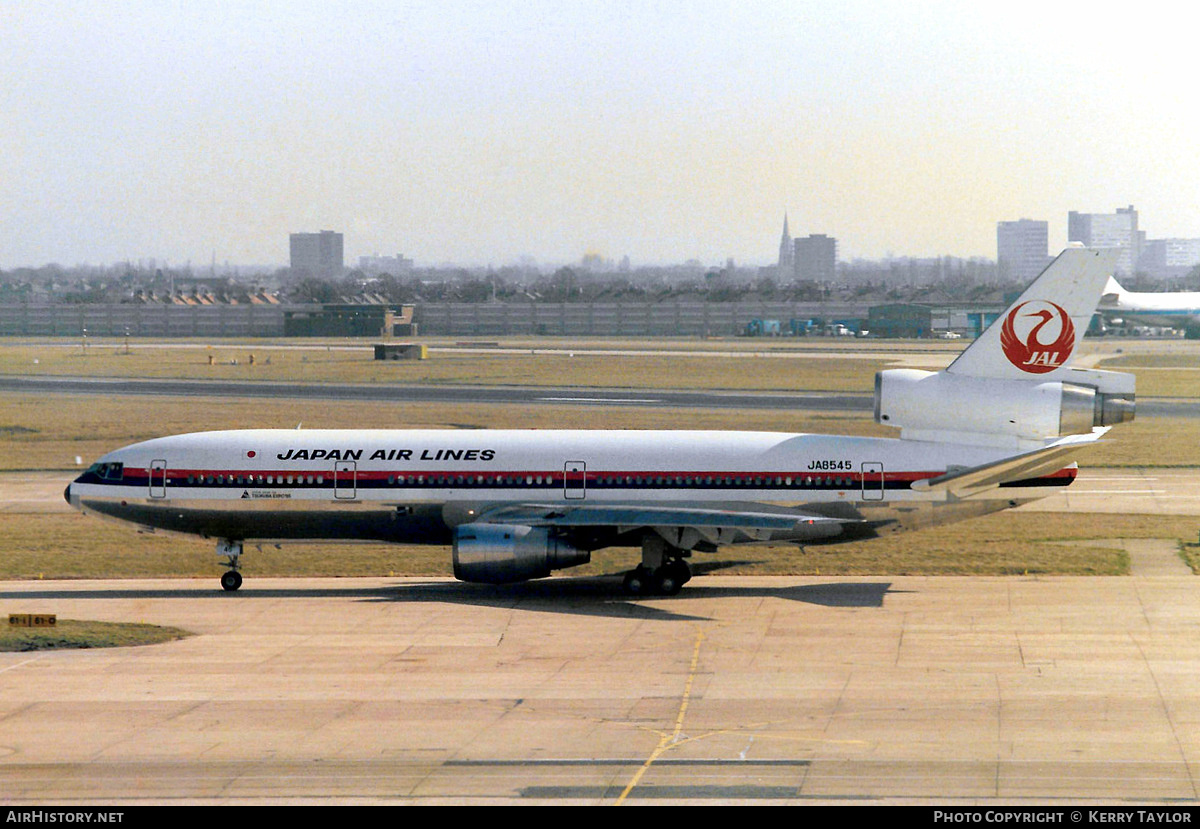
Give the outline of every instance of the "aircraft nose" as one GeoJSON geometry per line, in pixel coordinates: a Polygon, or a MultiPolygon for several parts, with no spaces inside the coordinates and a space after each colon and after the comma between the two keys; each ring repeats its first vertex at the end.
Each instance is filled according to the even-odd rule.
{"type": "Polygon", "coordinates": [[[69,505],[71,502],[71,496],[70,498],[71,490],[71,486],[69,483],[64,490],[64,498],[69,505]]]}

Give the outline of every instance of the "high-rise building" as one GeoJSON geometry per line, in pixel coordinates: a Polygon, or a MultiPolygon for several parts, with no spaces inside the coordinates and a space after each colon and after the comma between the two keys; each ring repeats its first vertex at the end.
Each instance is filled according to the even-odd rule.
{"type": "Polygon", "coordinates": [[[1186,275],[1200,263],[1200,239],[1194,238],[1151,239],[1144,242],[1138,264],[1138,270],[1156,278],[1177,278],[1186,275]]]}
{"type": "Polygon", "coordinates": [[[1138,213],[1131,204],[1126,208],[1119,208],[1112,214],[1089,214],[1072,211],[1068,213],[1068,241],[1079,242],[1089,247],[1122,249],[1116,264],[1116,272],[1128,275],[1133,275],[1146,235],[1138,229],[1138,213]]]}
{"type": "Polygon", "coordinates": [[[340,276],[344,268],[343,259],[343,235],[333,231],[323,230],[318,233],[295,233],[290,235],[290,266],[294,274],[299,275],[304,274],[315,277],[328,279],[340,276]]]}
{"type": "Polygon", "coordinates": [[[1050,261],[1048,241],[1048,222],[1026,219],[1014,221],[1003,221],[997,223],[997,257],[999,276],[1025,283],[1037,277],[1050,261]]]}
{"type": "Polygon", "coordinates": [[[795,275],[798,280],[833,281],[836,275],[837,251],[837,239],[821,234],[812,234],[807,237],[794,239],[794,253],[795,275]]]}
{"type": "Polygon", "coordinates": [[[413,260],[398,252],[395,256],[381,255],[377,253],[370,256],[359,256],[358,267],[365,275],[374,276],[386,273],[394,276],[409,273],[413,268],[413,260]]]}

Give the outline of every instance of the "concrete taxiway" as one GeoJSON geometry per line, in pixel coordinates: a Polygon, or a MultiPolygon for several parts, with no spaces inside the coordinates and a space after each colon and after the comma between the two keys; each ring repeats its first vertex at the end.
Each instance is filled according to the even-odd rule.
{"type": "MultiPolygon", "coordinates": [[[[0,654],[0,789],[7,803],[575,803],[621,805],[658,803],[875,802],[973,804],[1200,803],[1200,586],[1163,541],[1125,539],[1135,574],[1127,577],[872,578],[698,577],[677,597],[634,600],[621,595],[617,579],[556,579],[497,589],[434,579],[249,579],[237,595],[220,592],[210,580],[0,581],[0,613],[55,613],[62,618],[146,622],[183,628],[195,634],[179,642],[125,649],[0,654]]],[[[1197,470],[1084,470],[1068,492],[1023,509],[1062,509],[1200,515],[1197,470]]],[[[0,477],[0,510],[69,509],[60,496],[69,473],[11,473],[0,477]]]]}
{"type": "Polygon", "coordinates": [[[616,579],[558,579],[502,590],[427,579],[253,579],[236,595],[213,589],[210,581],[7,582],[0,585],[4,610],[180,626],[196,634],[180,642],[128,649],[0,654],[0,787],[7,803],[416,802],[641,804],[671,802],[1196,803],[1200,793],[1200,579],[1137,576],[1120,578],[698,578],[677,598],[635,600],[620,597],[616,579]]]}

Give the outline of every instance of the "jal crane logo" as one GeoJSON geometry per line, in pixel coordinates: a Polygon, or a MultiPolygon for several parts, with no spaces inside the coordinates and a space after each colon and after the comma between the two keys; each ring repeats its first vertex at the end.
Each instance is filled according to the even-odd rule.
{"type": "Polygon", "coordinates": [[[1057,369],[1069,359],[1075,344],[1075,328],[1067,312],[1057,304],[1044,300],[1031,300],[1014,307],[1005,318],[1001,330],[1001,347],[1006,357],[1014,366],[1028,373],[1043,374],[1057,369]]]}

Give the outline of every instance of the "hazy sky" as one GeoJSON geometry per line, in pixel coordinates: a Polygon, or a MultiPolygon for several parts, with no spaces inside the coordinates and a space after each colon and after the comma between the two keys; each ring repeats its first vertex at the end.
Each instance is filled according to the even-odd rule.
{"type": "Polygon", "coordinates": [[[1106,212],[1134,203],[1149,237],[1200,236],[1200,119],[1194,21],[1179,17],[1180,4],[1136,3],[975,3],[739,2],[304,2],[0,2],[0,266],[113,262],[129,258],[285,264],[290,231],[344,231],[347,263],[364,254],[402,252],[420,263],[506,264],[525,254],[547,263],[576,260],[587,252],[644,262],[774,262],[784,208],[794,234],[823,233],[838,237],[840,258],[946,254],[995,257],[995,222],[1025,217],[1049,220],[1052,251],[1065,244],[1067,211],[1106,212]]]}

